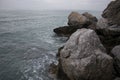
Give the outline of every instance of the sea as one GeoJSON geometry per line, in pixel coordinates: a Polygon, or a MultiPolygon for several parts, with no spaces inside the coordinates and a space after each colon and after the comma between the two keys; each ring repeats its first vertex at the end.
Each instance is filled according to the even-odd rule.
{"type": "MultiPolygon", "coordinates": [[[[75,10],[49,10],[45,11],[33,10],[1,10],[0,13],[0,80],[53,80],[49,75],[48,70],[49,72],[49,66],[51,63],[58,64],[56,56],[58,48],[62,46],[63,46],[67,39],[66,37],[60,37],[56,35],[53,31],[53,29],[58,27],[67,25],[68,18],[67,20],[67,18],[70,13],[75,10]]],[[[85,12],[88,12],[94,15],[98,18],[100,18],[101,12],[102,11],[96,11],[82,10],[78,10],[76,11],[81,13],[85,12]]]]}

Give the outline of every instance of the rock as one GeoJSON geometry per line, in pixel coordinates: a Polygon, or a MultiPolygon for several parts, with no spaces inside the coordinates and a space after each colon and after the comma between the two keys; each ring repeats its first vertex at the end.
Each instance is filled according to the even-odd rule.
{"type": "Polygon", "coordinates": [[[60,59],[59,63],[62,68],[63,72],[71,79],[69,80],[112,80],[112,72],[113,66],[112,68],[113,62],[113,58],[106,54],[106,50],[105,49],[101,43],[98,37],[94,31],[89,29],[80,29],[73,33],[69,40],[65,44],[63,49],[61,49],[60,54],[60,59]]]}
{"type": "Polygon", "coordinates": [[[102,18],[98,20],[97,25],[95,30],[99,36],[101,41],[106,48],[108,53],[110,52],[112,48],[116,45],[119,45],[120,43],[120,27],[118,25],[114,25],[110,26],[108,24],[108,20],[104,18],[102,18]]]}
{"type": "Polygon", "coordinates": [[[120,34],[120,26],[116,25],[109,26],[107,23],[109,22],[105,19],[103,18],[102,18],[99,20],[98,21],[96,29],[98,31],[103,35],[110,36],[119,36],[120,34]]]}
{"type": "Polygon", "coordinates": [[[93,23],[97,22],[98,21],[96,17],[91,14],[87,12],[86,12],[82,14],[83,16],[87,17],[87,20],[88,18],[90,22],[93,23]]]}
{"type": "Polygon", "coordinates": [[[120,78],[116,78],[113,80],[120,80],[120,78]]]}
{"type": "Polygon", "coordinates": [[[49,75],[50,77],[55,79],[56,77],[57,79],[58,70],[58,66],[56,64],[52,63],[51,63],[49,67],[49,75]]]}
{"type": "Polygon", "coordinates": [[[103,12],[102,16],[107,19],[108,19],[109,23],[109,25],[111,25],[116,24],[120,26],[120,0],[114,0],[116,1],[112,1],[103,12]]]}
{"type": "Polygon", "coordinates": [[[82,15],[76,12],[72,12],[68,17],[68,26],[65,26],[56,28],[53,30],[57,35],[62,36],[69,36],[73,33],[78,29],[85,28],[89,28],[94,29],[93,24],[94,26],[97,21],[97,18],[92,15],[88,13],[87,12],[82,15]]]}
{"type": "Polygon", "coordinates": [[[102,18],[98,20],[96,28],[97,33],[100,35],[108,36],[109,35],[108,32],[108,27],[109,27],[107,19],[103,18],[102,18]]]}
{"type": "Polygon", "coordinates": [[[108,27],[109,25],[108,24],[108,20],[104,18],[100,18],[97,23],[97,27],[98,25],[97,29],[104,29],[108,27]]]}
{"type": "Polygon", "coordinates": [[[84,27],[85,28],[89,28],[94,29],[94,27],[92,25],[88,27],[88,24],[83,24],[85,25],[77,26],[66,26],[55,28],[53,31],[59,36],[63,36],[70,37],[72,33],[73,33],[78,29],[80,29],[84,27]]]}
{"type": "Polygon", "coordinates": [[[111,52],[114,57],[114,67],[116,71],[116,75],[120,77],[120,45],[116,46],[112,49],[112,51],[111,52]]]}
{"type": "Polygon", "coordinates": [[[96,27],[97,27],[96,23],[94,23],[92,24],[87,27],[88,29],[92,29],[92,30],[96,31],[96,27]]]}
{"type": "Polygon", "coordinates": [[[57,35],[62,36],[69,36],[73,33],[78,29],[80,28],[78,27],[72,27],[68,26],[65,26],[56,28],[53,30],[57,35]]]}
{"type": "Polygon", "coordinates": [[[87,18],[84,16],[76,12],[72,12],[68,17],[68,25],[71,26],[80,26],[86,23],[87,22],[87,18]]]}

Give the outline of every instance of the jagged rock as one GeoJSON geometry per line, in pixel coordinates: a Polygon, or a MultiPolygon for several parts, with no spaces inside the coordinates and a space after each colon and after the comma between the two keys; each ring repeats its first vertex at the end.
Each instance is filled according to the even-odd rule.
{"type": "Polygon", "coordinates": [[[103,17],[108,19],[110,25],[111,25],[115,24],[120,25],[120,0],[115,0],[111,2],[103,12],[102,17],[103,15],[103,17]]]}
{"type": "Polygon", "coordinates": [[[120,45],[117,45],[119,46],[115,46],[112,50],[111,53],[113,54],[114,58],[114,66],[116,73],[116,75],[120,77],[120,45]]]}
{"type": "Polygon", "coordinates": [[[90,22],[93,23],[97,22],[98,21],[96,17],[91,14],[87,12],[86,12],[82,14],[83,16],[87,17],[87,20],[88,18],[90,22]]]}
{"type": "Polygon", "coordinates": [[[72,12],[68,17],[68,25],[71,26],[80,26],[84,24],[86,24],[87,20],[88,21],[86,17],[76,12],[72,12]]]}
{"type": "Polygon", "coordinates": [[[60,54],[60,58],[59,63],[62,68],[63,72],[71,79],[69,80],[112,80],[112,71],[113,67],[112,66],[113,62],[112,57],[106,54],[106,50],[105,49],[101,43],[98,37],[94,31],[89,29],[79,29],[73,34],[72,35],[65,45],[63,49],[61,49],[60,54]]]}

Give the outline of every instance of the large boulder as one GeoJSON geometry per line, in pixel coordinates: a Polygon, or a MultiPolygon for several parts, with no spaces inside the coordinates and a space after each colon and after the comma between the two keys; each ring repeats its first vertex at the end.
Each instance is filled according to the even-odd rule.
{"type": "Polygon", "coordinates": [[[117,46],[116,46],[112,49],[111,53],[113,54],[114,58],[114,67],[116,71],[117,76],[119,76],[120,78],[120,45],[117,46]]]}
{"type": "Polygon", "coordinates": [[[70,38],[66,43],[63,48],[60,52],[60,58],[59,63],[62,68],[63,72],[71,79],[69,80],[112,80],[112,72],[113,66],[112,68],[113,62],[113,58],[106,54],[106,51],[95,32],[95,31],[88,29],[78,29],[70,38]]]}
{"type": "Polygon", "coordinates": [[[87,22],[87,18],[81,14],[80,14],[77,12],[72,12],[68,17],[68,25],[71,26],[80,26],[86,23],[87,22]]]}
{"type": "Polygon", "coordinates": [[[105,10],[104,10],[102,15],[103,17],[108,19],[110,25],[111,25],[115,24],[120,25],[120,0],[115,0],[111,2],[105,10]]]}

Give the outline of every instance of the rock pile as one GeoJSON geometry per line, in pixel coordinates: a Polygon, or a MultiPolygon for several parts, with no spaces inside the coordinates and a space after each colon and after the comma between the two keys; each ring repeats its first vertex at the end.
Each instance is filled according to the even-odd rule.
{"type": "Polygon", "coordinates": [[[86,28],[90,25],[92,24],[96,24],[97,20],[97,18],[91,14],[90,14],[86,12],[82,14],[80,14],[77,12],[73,12],[69,14],[71,15],[68,16],[68,26],[65,26],[57,28],[56,27],[53,31],[58,35],[63,36],[69,36],[77,30],[77,29],[86,28]]]}
{"type": "Polygon", "coordinates": [[[103,12],[102,16],[104,17],[100,19],[98,19],[89,13],[86,12],[82,14],[76,12],[72,12],[68,17],[68,26],[65,26],[54,29],[54,31],[56,34],[69,37],[69,39],[62,48],[59,49],[58,54],[59,61],[58,70],[58,76],[65,76],[61,78],[64,80],[119,80],[120,74],[120,0],[115,0],[114,2],[113,0],[103,12]]]}

